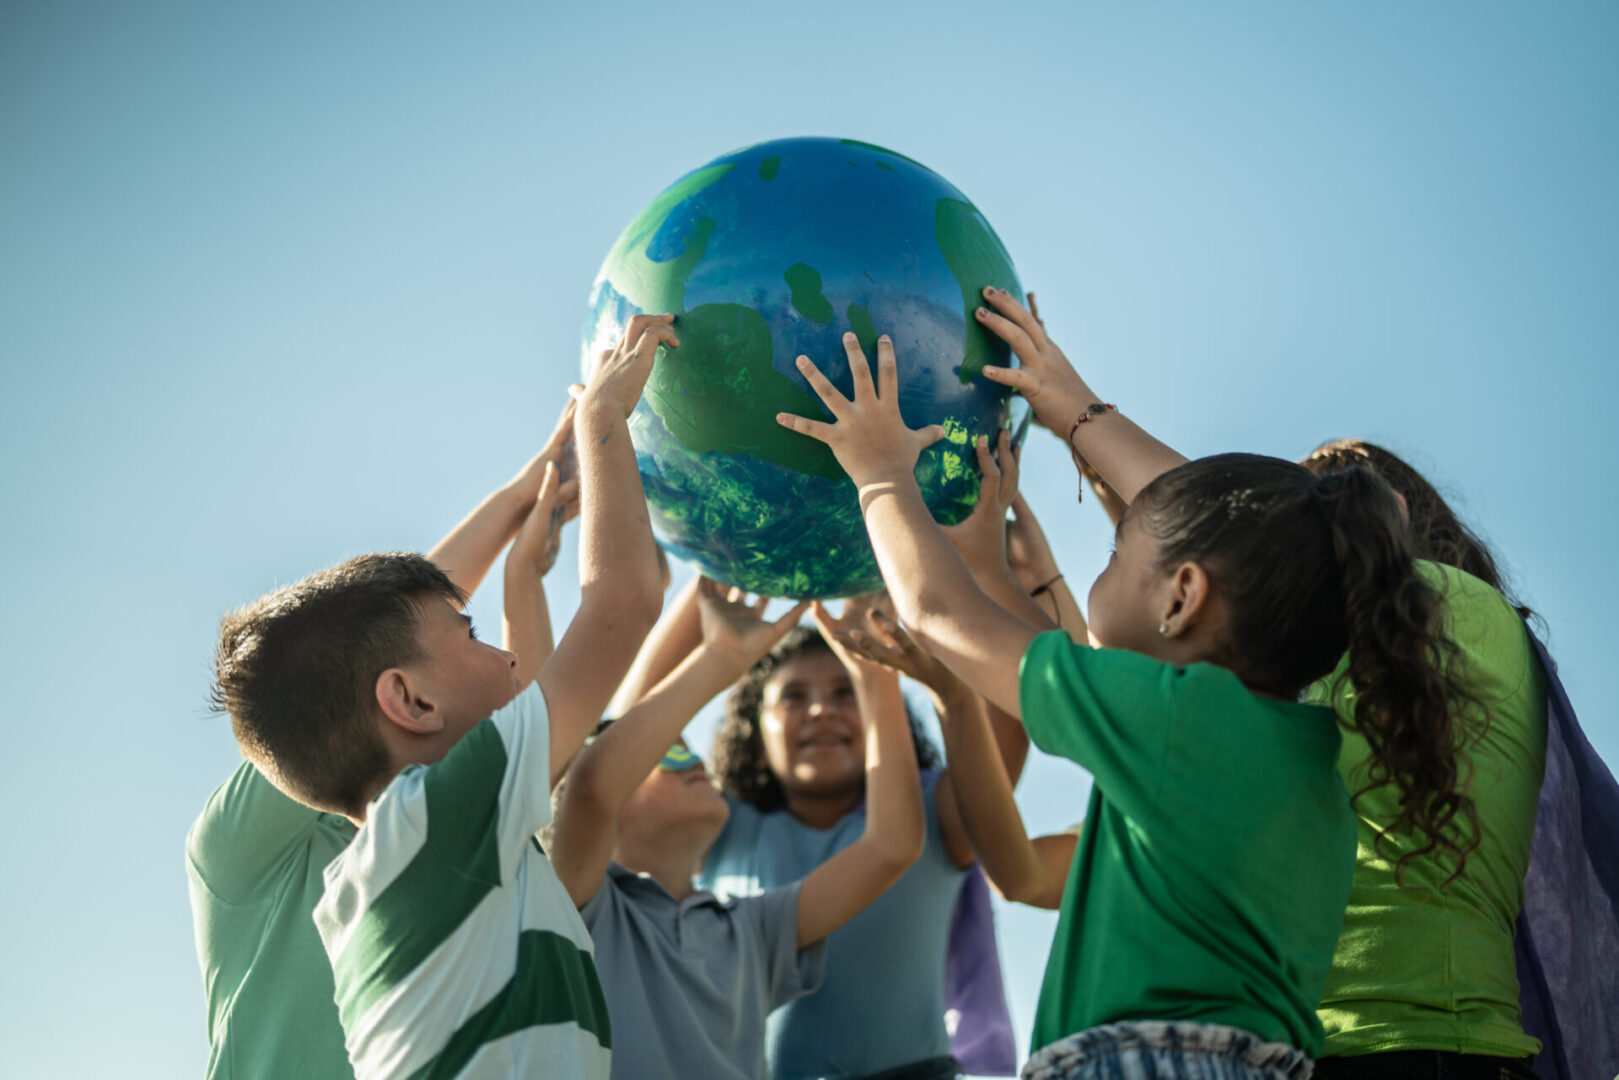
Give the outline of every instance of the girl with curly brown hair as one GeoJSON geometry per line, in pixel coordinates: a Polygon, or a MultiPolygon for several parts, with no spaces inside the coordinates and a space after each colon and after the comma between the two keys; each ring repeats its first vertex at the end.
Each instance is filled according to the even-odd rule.
{"type": "MultiPolygon", "coordinates": [[[[864,704],[882,699],[864,688],[874,683],[898,685],[895,673],[850,654],[842,643],[806,626],[794,631],[732,688],[713,752],[715,772],[733,812],[698,876],[701,886],[729,895],[754,895],[798,878],[835,855],[863,829],[865,790],[862,730],[871,719],[864,704]]],[[[769,1051],[773,1077],[815,1076],[896,1080],[941,1080],[961,1074],[946,1020],[946,962],[954,912],[974,857],[938,754],[914,714],[909,717],[922,786],[928,833],[921,855],[903,877],[859,915],[827,939],[826,980],[817,992],[789,1003],[772,1015],[769,1051]]],[[[848,601],[840,619],[818,610],[818,617],[839,636],[866,623],[872,599],[848,601]]],[[[1009,752],[1021,764],[1022,744],[1009,752]]],[[[1008,1042],[1004,1054],[1010,1067],[1013,1049],[1008,1042]]]]}

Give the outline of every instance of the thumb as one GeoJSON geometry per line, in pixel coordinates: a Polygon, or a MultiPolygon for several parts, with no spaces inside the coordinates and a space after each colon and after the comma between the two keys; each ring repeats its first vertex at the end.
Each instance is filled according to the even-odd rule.
{"type": "Polygon", "coordinates": [[[797,605],[772,623],[771,642],[772,646],[786,636],[786,634],[796,627],[804,614],[810,607],[810,601],[800,601],[797,605]]]}
{"type": "Polygon", "coordinates": [[[561,485],[559,472],[555,460],[547,460],[544,469],[542,480],[532,513],[539,513],[541,506],[546,506],[557,501],[559,489],[561,485]]]}
{"type": "Polygon", "coordinates": [[[978,498],[975,509],[979,506],[991,506],[995,504],[1001,480],[1001,471],[998,463],[989,449],[987,436],[980,436],[974,439],[975,452],[980,472],[980,485],[978,498]]]}
{"type": "Polygon", "coordinates": [[[942,425],[934,424],[913,432],[918,450],[925,449],[945,438],[946,432],[942,425]]]}

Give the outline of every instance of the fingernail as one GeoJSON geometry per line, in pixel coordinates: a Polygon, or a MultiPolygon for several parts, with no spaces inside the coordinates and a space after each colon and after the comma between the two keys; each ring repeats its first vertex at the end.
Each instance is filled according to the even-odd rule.
{"type": "Polygon", "coordinates": [[[857,336],[852,332],[845,332],[843,336],[843,341],[846,343],[852,342],[857,340],[857,336]]]}
{"type": "Polygon", "coordinates": [[[986,286],[982,291],[985,296],[988,297],[993,295],[995,291],[993,287],[986,286]]]}
{"type": "Polygon", "coordinates": [[[889,336],[883,333],[878,339],[879,343],[891,343],[891,340],[889,336]]]}
{"type": "Polygon", "coordinates": [[[986,309],[981,307],[975,309],[975,315],[980,318],[986,317],[987,313],[986,309]]]}
{"type": "Polygon", "coordinates": [[[795,362],[798,366],[803,367],[809,365],[810,361],[807,355],[801,355],[796,358],[795,362]]]}

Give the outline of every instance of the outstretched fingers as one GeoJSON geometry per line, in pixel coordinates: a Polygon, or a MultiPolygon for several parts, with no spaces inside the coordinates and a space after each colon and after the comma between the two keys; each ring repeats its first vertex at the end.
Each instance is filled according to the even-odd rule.
{"type": "Polygon", "coordinates": [[[636,356],[643,356],[660,344],[671,347],[678,347],[679,342],[671,326],[666,323],[655,323],[646,327],[635,341],[633,352],[636,356]]]}
{"type": "MultiPolygon", "coordinates": [[[[826,377],[807,355],[800,355],[796,361],[797,368],[830,411],[834,417],[841,420],[848,415],[851,403],[826,377]]],[[[862,353],[860,363],[864,366],[864,358],[862,353]]]]}
{"type": "Polygon", "coordinates": [[[880,400],[898,409],[898,391],[897,364],[892,341],[886,334],[879,337],[877,344],[878,367],[877,384],[877,394],[880,400]]]}
{"type": "Polygon", "coordinates": [[[837,425],[814,420],[793,414],[783,412],[776,415],[777,423],[795,432],[815,439],[821,442],[831,444],[837,425]]]}
{"type": "Polygon", "coordinates": [[[1015,322],[999,312],[986,307],[978,307],[974,310],[980,325],[1005,341],[1015,355],[1026,362],[1037,357],[1038,350],[1037,340],[1015,322]]]}
{"type": "MultiPolygon", "coordinates": [[[[845,349],[852,380],[855,402],[869,400],[877,395],[868,361],[856,335],[852,331],[844,334],[842,339],[845,349]]],[[[879,344],[879,355],[882,348],[879,344]]]]}
{"type": "Polygon", "coordinates": [[[769,639],[769,647],[774,648],[793,629],[798,625],[806,611],[810,608],[810,601],[801,601],[771,624],[772,632],[769,639]]]}
{"type": "Polygon", "coordinates": [[[1008,504],[1017,493],[1020,476],[1020,465],[1019,454],[1011,445],[1011,433],[1003,429],[999,435],[996,455],[997,459],[999,486],[999,503],[1004,506],[1008,504]]]}
{"type": "Polygon", "coordinates": [[[915,641],[904,627],[883,613],[874,611],[873,620],[892,643],[897,650],[906,655],[921,659],[929,656],[915,641]]]}
{"type": "Polygon", "coordinates": [[[1007,290],[991,287],[984,289],[984,296],[996,313],[1017,327],[1037,348],[1045,343],[1043,324],[1033,313],[1016,299],[1007,290]]]}
{"type": "Polygon", "coordinates": [[[1027,399],[1033,399],[1039,392],[1039,383],[1026,369],[985,365],[981,370],[981,374],[992,381],[1008,387],[1020,393],[1027,399]]]}
{"type": "Polygon", "coordinates": [[[910,432],[917,452],[925,449],[945,438],[946,430],[942,425],[934,424],[910,432]]]}
{"type": "Polygon", "coordinates": [[[1001,486],[1001,471],[993,453],[989,449],[987,436],[978,436],[974,441],[975,452],[981,476],[977,506],[985,506],[998,505],[1001,486]]]}

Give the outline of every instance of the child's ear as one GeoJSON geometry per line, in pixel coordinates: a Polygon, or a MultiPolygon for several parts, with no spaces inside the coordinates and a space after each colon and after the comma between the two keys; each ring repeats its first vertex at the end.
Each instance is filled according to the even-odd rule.
{"type": "Polygon", "coordinates": [[[376,700],[385,718],[406,732],[417,735],[431,735],[443,729],[443,716],[433,702],[422,695],[422,689],[406,670],[391,667],[379,675],[375,687],[376,700]]]}
{"type": "Polygon", "coordinates": [[[1195,562],[1187,562],[1178,567],[1171,579],[1169,593],[1169,605],[1160,622],[1161,632],[1168,637],[1176,637],[1195,625],[1208,608],[1211,594],[1210,581],[1203,567],[1195,562]]]}

